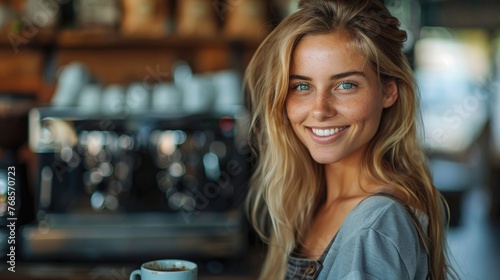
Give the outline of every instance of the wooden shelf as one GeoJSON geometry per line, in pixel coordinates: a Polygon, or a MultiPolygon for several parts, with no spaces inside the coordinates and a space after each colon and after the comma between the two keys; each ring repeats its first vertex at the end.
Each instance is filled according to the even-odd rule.
{"type": "Polygon", "coordinates": [[[181,36],[174,34],[168,35],[161,37],[127,37],[123,36],[118,32],[106,30],[84,30],[80,31],[64,30],[58,33],[56,45],[61,48],[151,48],[192,48],[215,47],[225,47],[233,45],[241,46],[251,48],[255,48],[260,44],[260,40],[231,38],[223,35],[206,37],[191,37],[181,36]]]}
{"type": "Polygon", "coordinates": [[[13,48],[14,51],[15,44],[18,48],[33,47],[51,47],[69,49],[85,49],[108,48],[189,48],[220,47],[235,46],[252,49],[257,48],[261,41],[257,39],[247,38],[232,38],[221,34],[216,36],[198,37],[189,37],[172,34],[160,37],[149,37],[145,36],[129,37],[122,36],[119,32],[107,30],[41,30],[41,29],[31,34],[16,33],[9,31],[0,31],[0,48],[13,48]]]}
{"type": "Polygon", "coordinates": [[[42,74],[44,55],[42,52],[34,49],[21,49],[16,53],[13,49],[9,48],[1,49],[0,47],[0,92],[35,93],[39,90],[42,83],[42,74]]]}
{"type": "Polygon", "coordinates": [[[48,73],[49,81],[44,76],[48,62],[52,70],[73,62],[79,62],[85,64],[96,79],[104,84],[125,84],[135,81],[163,82],[171,80],[171,68],[178,61],[185,61],[191,65],[195,73],[203,73],[212,72],[228,69],[244,70],[254,52],[261,43],[261,39],[226,37],[221,30],[220,35],[191,37],[183,36],[174,33],[159,37],[144,36],[136,37],[123,36],[118,30],[104,29],[75,29],[45,30],[41,29],[31,34],[16,34],[4,31],[0,33],[0,57],[2,61],[0,68],[0,92],[14,91],[29,92],[36,92],[42,101],[50,100],[52,95],[47,89],[53,88],[55,73],[48,73]],[[13,45],[11,40],[21,40],[13,45]],[[153,75],[155,79],[147,78],[153,75]]]}
{"type": "Polygon", "coordinates": [[[35,29],[28,32],[22,32],[18,33],[11,31],[4,30],[0,31],[0,48],[11,48],[15,54],[17,53],[16,49],[33,48],[48,47],[52,45],[56,39],[57,31],[53,29],[35,29]]]}

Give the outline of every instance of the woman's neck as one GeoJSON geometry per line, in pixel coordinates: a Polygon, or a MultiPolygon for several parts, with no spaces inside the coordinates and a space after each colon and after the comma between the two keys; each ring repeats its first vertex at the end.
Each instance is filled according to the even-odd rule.
{"type": "Polygon", "coordinates": [[[338,162],[329,164],[324,166],[325,170],[326,188],[326,204],[341,199],[367,196],[377,189],[379,185],[365,172],[361,169],[362,163],[362,153],[360,152],[351,155],[347,158],[345,158],[338,162]]]}

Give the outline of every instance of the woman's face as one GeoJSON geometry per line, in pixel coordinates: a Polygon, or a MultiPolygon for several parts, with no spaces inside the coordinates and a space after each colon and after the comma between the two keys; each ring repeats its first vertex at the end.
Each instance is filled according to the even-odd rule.
{"type": "Polygon", "coordinates": [[[292,55],[289,77],[289,90],[286,101],[286,112],[292,127],[296,135],[307,148],[312,156],[318,163],[325,164],[335,163],[343,160],[359,158],[367,145],[374,136],[379,126],[383,109],[391,106],[397,100],[397,84],[392,80],[381,85],[375,72],[370,66],[363,54],[351,43],[349,35],[343,32],[336,32],[327,34],[304,36],[297,45],[292,55]]]}

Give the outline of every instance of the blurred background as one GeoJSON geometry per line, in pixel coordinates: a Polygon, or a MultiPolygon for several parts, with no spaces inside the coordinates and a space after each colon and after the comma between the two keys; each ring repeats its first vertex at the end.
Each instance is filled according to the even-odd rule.
{"type": "MultiPolygon", "coordinates": [[[[232,0],[0,0],[0,260],[1,279],[128,279],[128,274],[144,261],[160,258],[184,258],[196,261],[200,267],[200,279],[254,279],[264,253],[263,248],[249,228],[241,210],[246,191],[252,159],[245,140],[248,118],[241,92],[241,80],[245,67],[262,40],[283,18],[296,9],[296,1],[232,0]],[[7,271],[14,263],[16,273],[7,271]]],[[[450,205],[449,247],[458,273],[465,279],[497,279],[500,271],[500,0],[385,0],[386,4],[410,35],[404,48],[416,75],[421,96],[422,122],[421,136],[430,160],[435,183],[450,205]]]]}

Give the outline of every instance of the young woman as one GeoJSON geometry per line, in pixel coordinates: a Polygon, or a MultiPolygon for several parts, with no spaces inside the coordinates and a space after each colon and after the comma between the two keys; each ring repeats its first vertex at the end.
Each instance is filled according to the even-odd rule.
{"type": "Polygon", "coordinates": [[[444,205],[439,192],[433,185],[422,149],[417,139],[416,117],[418,113],[418,100],[411,69],[402,49],[407,34],[399,28],[399,22],[378,0],[324,0],[320,1],[300,1],[299,10],[284,20],[262,43],[247,69],[245,81],[252,118],[250,142],[254,149],[257,161],[247,202],[249,215],[256,230],[268,243],[268,251],[260,279],[445,279],[449,270],[445,256],[444,205]]]}

